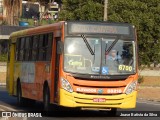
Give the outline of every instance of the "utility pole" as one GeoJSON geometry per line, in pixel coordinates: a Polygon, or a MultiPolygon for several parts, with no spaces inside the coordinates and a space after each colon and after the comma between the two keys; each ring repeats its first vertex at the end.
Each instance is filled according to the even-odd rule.
{"type": "Polygon", "coordinates": [[[104,21],[107,21],[107,12],[108,0],[104,0],[104,21]]]}

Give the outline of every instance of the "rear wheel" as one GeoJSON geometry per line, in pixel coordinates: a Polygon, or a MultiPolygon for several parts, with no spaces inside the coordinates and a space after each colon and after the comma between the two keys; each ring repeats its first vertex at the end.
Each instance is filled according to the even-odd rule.
{"type": "Polygon", "coordinates": [[[22,91],[20,82],[18,82],[17,87],[17,104],[20,106],[24,106],[26,102],[26,99],[22,97],[22,91]]]}
{"type": "Polygon", "coordinates": [[[48,86],[46,87],[45,87],[43,95],[43,101],[44,107],[44,111],[48,113],[50,109],[50,94],[48,86]]]}

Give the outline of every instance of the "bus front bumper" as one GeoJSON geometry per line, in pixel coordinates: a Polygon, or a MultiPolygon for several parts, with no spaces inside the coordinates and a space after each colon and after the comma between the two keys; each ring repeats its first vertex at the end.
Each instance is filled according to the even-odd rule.
{"type": "Polygon", "coordinates": [[[99,109],[104,108],[102,109],[113,108],[125,108],[123,109],[131,108],[135,108],[136,104],[136,101],[137,91],[135,91],[128,95],[124,94],[114,95],[89,95],[77,93],[76,92],[70,93],[64,90],[65,89],[60,89],[60,103],[58,103],[62,106],[69,107],[73,107],[90,108],[95,108],[99,109]],[[96,102],[92,99],[105,99],[105,101],[100,102],[96,102]]]}

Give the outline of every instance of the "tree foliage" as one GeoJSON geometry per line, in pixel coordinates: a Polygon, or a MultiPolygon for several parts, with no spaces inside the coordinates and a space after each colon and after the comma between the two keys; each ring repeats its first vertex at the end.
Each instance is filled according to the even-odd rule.
{"type": "Polygon", "coordinates": [[[109,5],[108,18],[110,21],[119,22],[127,22],[132,24],[136,26],[137,31],[137,35],[139,51],[139,58],[140,64],[149,64],[155,62],[160,62],[160,0],[117,0],[119,1],[113,0],[109,0],[109,5]]]}
{"type": "Polygon", "coordinates": [[[60,13],[59,19],[62,20],[102,20],[103,18],[102,13],[103,15],[103,9],[102,4],[98,2],[95,0],[62,0],[63,4],[62,11],[60,13]]]}
{"type": "MultiPolygon", "coordinates": [[[[140,64],[149,64],[155,62],[155,61],[160,62],[160,0],[108,0],[108,21],[119,22],[125,22],[133,24],[136,27],[137,31],[137,35],[139,51],[139,60],[140,64]]],[[[62,0],[63,3],[62,10],[60,13],[59,20],[97,20],[101,21],[103,20],[104,0],[62,0]]]]}

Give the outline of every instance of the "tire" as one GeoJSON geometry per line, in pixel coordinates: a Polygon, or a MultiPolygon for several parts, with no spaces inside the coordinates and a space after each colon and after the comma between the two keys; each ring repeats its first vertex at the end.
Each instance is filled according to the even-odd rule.
{"type": "Polygon", "coordinates": [[[45,87],[43,95],[43,102],[44,108],[44,112],[47,113],[50,111],[50,94],[48,86],[46,87],[45,87]]]}
{"type": "Polygon", "coordinates": [[[17,87],[17,102],[18,106],[24,106],[26,102],[26,99],[22,97],[22,91],[20,82],[18,82],[17,87]]]}

